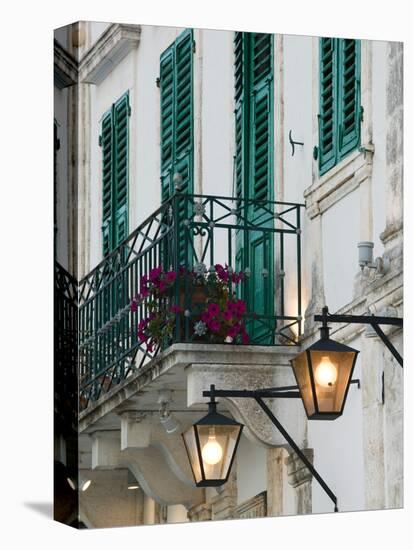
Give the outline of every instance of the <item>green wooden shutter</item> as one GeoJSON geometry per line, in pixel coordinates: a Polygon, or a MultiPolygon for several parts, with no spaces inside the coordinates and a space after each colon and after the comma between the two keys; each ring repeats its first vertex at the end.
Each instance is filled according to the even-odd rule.
{"type": "Polygon", "coordinates": [[[251,83],[252,87],[251,118],[252,143],[251,148],[251,174],[253,185],[250,191],[250,198],[266,201],[270,199],[270,184],[272,177],[272,125],[273,121],[272,94],[272,35],[251,33],[251,83]]]}
{"type": "MultiPolygon", "coordinates": [[[[194,46],[192,29],[187,29],[176,39],[174,43],[163,52],[160,59],[160,79],[161,129],[161,198],[163,202],[174,194],[174,174],[180,174],[180,192],[193,194],[193,44],[194,46]]],[[[179,227],[179,264],[192,264],[192,253],[190,243],[185,242],[185,228],[181,221],[188,217],[186,201],[181,199],[179,207],[178,219],[179,227]]]]}
{"type": "Polygon", "coordinates": [[[235,88],[235,164],[234,177],[235,191],[235,195],[239,200],[243,195],[244,163],[244,82],[245,77],[244,72],[244,41],[242,32],[235,32],[234,48],[235,88]]]}
{"type": "Polygon", "coordinates": [[[102,153],[102,194],[103,198],[102,225],[103,255],[105,256],[112,250],[112,238],[111,234],[112,220],[112,177],[113,155],[113,141],[112,118],[112,109],[104,117],[102,121],[101,141],[102,153]]]}
{"type": "Polygon", "coordinates": [[[100,141],[102,149],[102,228],[103,256],[107,255],[127,237],[128,233],[128,161],[129,139],[129,117],[130,113],[129,98],[128,92],[119,99],[103,117],[100,141]]]}
{"type": "Polygon", "coordinates": [[[351,39],[340,39],[338,42],[338,52],[340,61],[338,78],[339,98],[338,126],[339,130],[339,154],[341,158],[359,145],[360,129],[360,41],[351,39]]]}
{"type": "Polygon", "coordinates": [[[185,32],[176,40],[175,53],[175,65],[176,93],[175,116],[176,123],[175,130],[175,162],[176,166],[175,171],[180,173],[182,177],[182,191],[187,192],[192,192],[191,188],[192,182],[193,131],[192,126],[193,119],[192,110],[192,51],[193,45],[192,36],[192,32],[185,32]]]}
{"type": "Polygon", "coordinates": [[[361,109],[360,102],[360,41],[351,39],[320,38],[320,86],[319,143],[319,167],[320,175],[325,173],[350,152],[359,146],[360,140],[361,109]]]}
{"type": "Polygon", "coordinates": [[[161,121],[161,189],[162,201],[166,200],[174,193],[173,182],[174,174],[179,173],[182,178],[182,191],[190,193],[193,191],[193,95],[193,44],[192,31],[188,29],[182,33],[170,47],[160,57],[161,121]]]}
{"type": "Polygon", "coordinates": [[[170,197],[172,186],[172,182],[173,176],[172,172],[173,168],[174,136],[174,106],[175,102],[174,95],[174,44],[162,54],[160,62],[160,100],[161,122],[161,195],[162,203],[170,197]]]}
{"type": "Polygon", "coordinates": [[[319,166],[320,174],[324,173],[336,164],[337,132],[336,123],[337,101],[337,60],[335,39],[331,38],[320,38],[320,97],[319,101],[320,105],[319,124],[319,166]]]}
{"type": "Polygon", "coordinates": [[[129,139],[129,94],[127,93],[118,100],[114,106],[114,135],[115,139],[114,148],[115,153],[114,172],[114,215],[115,219],[114,232],[114,240],[115,246],[119,245],[128,235],[128,161],[129,139]]]}

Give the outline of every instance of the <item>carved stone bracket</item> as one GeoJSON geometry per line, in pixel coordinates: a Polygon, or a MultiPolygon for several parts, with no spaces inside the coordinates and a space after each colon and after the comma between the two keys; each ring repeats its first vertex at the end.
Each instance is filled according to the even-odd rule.
{"type": "MultiPolygon", "coordinates": [[[[287,467],[288,482],[296,490],[296,514],[307,514],[312,512],[312,489],[311,487],[312,475],[296,453],[292,453],[284,460],[287,467]]],[[[312,449],[304,449],[303,451],[307,458],[313,463],[314,453],[312,449]]]]}
{"type": "Polygon", "coordinates": [[[100,431],[92,434],[92,469],[107,470],[121,468],[129,468],[146,494],[160,504],[164,505],[177,504],[183,504],[188,507],[197,504],[202,500],[202,490],[195,488],[194,484],[184,483],[176,476],[161,449],[151,445],[141,448],[127,448],[127,450],[121,450],[121,435],[119,431],[100,431]]]}

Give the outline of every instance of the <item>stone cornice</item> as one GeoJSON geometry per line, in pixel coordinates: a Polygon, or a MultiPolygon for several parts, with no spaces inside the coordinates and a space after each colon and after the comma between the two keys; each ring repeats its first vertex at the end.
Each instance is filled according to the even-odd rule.
{"type": "Polygon", "coordinates": [[[111,24],[105,31],[91,48],[85,54],[79,63],[79,81],[85,83],[100,84],[107,76],[124,58],[132,49],[138,46],[140,38],[141,29],[139,25],[111,24]]]}
{"type": "Polygon", "coordinates": [[[56,86],[60,89],[76,84],[78,81],[78,61],[69,53],[61,45],[57,40],[54,40],[54,81],[56,86]]]}

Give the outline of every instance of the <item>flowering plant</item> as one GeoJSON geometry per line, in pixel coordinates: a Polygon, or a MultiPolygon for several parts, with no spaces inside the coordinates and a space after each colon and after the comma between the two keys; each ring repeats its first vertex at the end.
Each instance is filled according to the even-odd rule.
{"type": "Polygon", "coordinates": [[[247,344],[250,340],[245,326],[246,302],[237,298],[236,287],[244,278],[244,273],[236,272],[226,265],[217,264],[208,271],[203,264],[197,263],[191,271],[181,267],[178,274],[173,270],[165,271],[160,267],[153,268],[148,275],[141,276],[139,293],[133,300],[131,306],[132,311],[137,311],[140,305],[147,315],[141,319],[138,325],[138,339],[146,344],[148,351],[152,352],[156,346],[168,343],[172,338],[176,324],[176,318],[178,314],[187,313],[191,316],[193,335],[199,338],[208,339],[213,342],[230,342],[247,344]],[[179,280],[179,305],[174,302],[173,298],[175,285],[179,280]],[[196,303],[195,294],[201,292],[201,303],[196,303]]]}
{"type": "Polygon", "coordinates": [[[138,337],[140,341],[146,343],[148,351],[152,352],[156,345],[160,344],[164,341],[168,341],[172,336],[175,325],[176,314],[181,312],[181,308],[170,302],[170,291],[173,287],[177,276],[176,272],[172,270],[168,271],[163,271],[161,267],[156,267],[149,271],[149,276],[145,275],[141,276],[139,294],[132,300],[131,309],[135,313],[139,306],[143,306],[146,313],[146,317],[142,317],[138,325],[138,337]]]}
{"type": "Polygon", "coordinates": [[[224,340],[222,341],[247,344],[250,340],[246,330],[244,318],[247,310],[245,301],[237,298],[236,287],[244,278],[244,272],[236,272],[226,265],[216,264],[213,269],[204,278],[204,283],[207,289],[208,295],[204,310],[201,315],[199,320],[194,324],[194,334],[197,336],[203,336],[208,335],[212,341],[224,340]]]}

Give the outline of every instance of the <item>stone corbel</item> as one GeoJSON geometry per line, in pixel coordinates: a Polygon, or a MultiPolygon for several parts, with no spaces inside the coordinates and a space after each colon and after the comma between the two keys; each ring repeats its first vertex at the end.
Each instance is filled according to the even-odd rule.
{"type": "MultiPolygon", "coordinates": [[[[296,514],[307,514],[312,512],[312,491],[311,487],[312,475],[296,453],[291,453],[285,460],[285,464],[287,468],[288,483],[296,490],[296,514]]],[[[313,463],[314,454],[313,449],[304,449],[303,451],[307,458],[313,463]]]]}
{"type": "Polygon", "coordinates": [[[198,504],[202,498],[202,490],[195,488],[194,484],[184,483],[175,475],[161,450],[153,445],[141,448],[136,447],[121,449],[121,433],[117,431],[100,431],[92,434],[92,468],[102,470],[107,469],[126,468],[130,469],[146,494],[160,504],[165,505],[182,504],[188,507],[198,504]]]}
{"type": "Polygon", "coordinates": [[[137,421],[136,411],[121,412],[121,443],[120,447],[122,452],[129,451],[141,451],[151,447],[155,448],[160,452],[168,467],[179,480],[189,487],[194,487],[194,482],[188,459],[180,432],[168,434],[160,424],[159,419],[149,417],[145,418],[144,415],[139,415],[137,421]]]}

